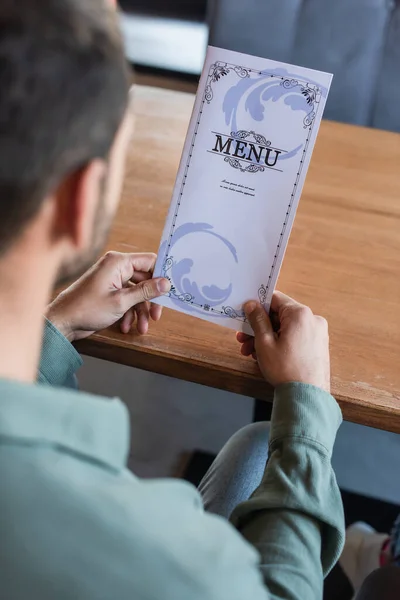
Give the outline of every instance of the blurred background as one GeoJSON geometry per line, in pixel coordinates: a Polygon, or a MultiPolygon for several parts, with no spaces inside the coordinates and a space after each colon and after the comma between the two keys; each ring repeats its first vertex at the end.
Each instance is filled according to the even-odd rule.
{"type": "Polygon", "coordinates": [[[131,63],[135,65],[137,73],[137,81],[142,84],[153,85],[186,91],[194,91],[203,65],[209,34],[207,19],[207,0],[172,0],[168,2],[161,0],[124,0],[120,3],[122,28],[125,40],[127,56],[131,63]]]}
{"type": "Polygon", "coordinates": [[[400,120],[400,0],[300,0],[120,0],[121,20],[128,58],[137,68],[138,82],[194,92],[202,68],[207,44],[333,73],[334,78],[324,118],[400,132],[400,120]]]}

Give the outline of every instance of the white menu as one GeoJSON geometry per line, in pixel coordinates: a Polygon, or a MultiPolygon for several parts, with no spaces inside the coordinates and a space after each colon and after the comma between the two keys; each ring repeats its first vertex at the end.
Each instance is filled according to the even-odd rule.
{"type": "Polygon", "coordinates": [[[180,164],[172,199],[161,242],[154,276],[167,277],[171,282],[171,292],[157,300],[158,304],[237,330],[253,333],[241,307],[247,300],[257,299],[268,310],[285,251],[310,161],[333,75],[304,68],[211,47],[208,51],[180,164]]]}

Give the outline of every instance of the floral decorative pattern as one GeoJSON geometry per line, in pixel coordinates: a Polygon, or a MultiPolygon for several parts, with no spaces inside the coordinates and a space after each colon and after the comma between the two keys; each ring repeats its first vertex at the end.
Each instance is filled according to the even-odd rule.
{"type": "Polygon", "coordinates": [[[213,98],[213,93],[212,84],[218,82],[223,77],[227,76],[231,71],[235,72],[238,77],[243,78],[249,78],[249,71],[243,67],[230,65],[226,63],[217,62],[211,66],[208,81],[205,90],[205,99],[209,105],[213,98]]]}
{"type": "Polygon", "coordinates": [[[245,314],[243,310],[238,311],[229,306],[225,307],[221,307],[224,314],[233,319],[238,319],[244,321],[246,320],[245,314]]]}
{"type": "Polygon", "coordinates": [[[231,136],[237,139],[243,139],[241,140],[247,139],[252,136],[257,143],[261,144],[265,147],[270,147],[271,145],[271,141],[268,141],[263,135],[255,133],[254,131],[238,130],[240,131],[235,132],[231,132],[231,136]]]}
{"type": "Polygon", "coordinates": [[[303,121],[304,125],[304,129],[310,127],[314,120],[316,115],[315,109],[317,104],[319,103],[319,97],[320,92],[319,88],[308,83],[306,85],[302,85],[295,79],[284,79],[281,84],[285,89],[293,89],[298,88],[299,93],[301,93],[305,98],[307,103],[310,107],[310,112],[305,116],[303,121]]]}
{"type": "Polygon", "coordinates": [[[254,173],[265,170],[265,167],[262,166],[257,164],[249,164],[245,166],[236,158],[229,157],[225,157],[224,161],[228,163],[234,168],[238,169],[242,172],[247,172],[254,173]]]}
{"type": "Polygon", "coordinates": [[[306,100],[309,105],[313,104],[316,100],[317,96],[316,90],[313,88],[311,88],[309,84],[305,84],[307,85],[300,88],[301,93],[305,96],[306,100]]]}
{"type": "Polygon", "coordinates": [[[163,274],[165,278],[166,276],[167,271],[171,269],[174,263],[173,261],[173,257],[167,257],[164,263],[163,268],[163,274]]]}
{"type": "Polygon", "coordinates": [[[297,80],[295,79],[285,79],[281,84],[284,88],[289,89],[295,87],[297,87],[299,84],[297,80]]]}
{"type": "Polygon", "coordinates": [[[164,262],[163,269],[163,277],[169,280],[171,284],[170,291],[166,295],[170,297],[174,297],[180,301],[189,303],[194,300],[194,296],[188,293],[183,293],[179,294],[177,291],[175,286],[173,285],[171,277],[168,275],[168,271],[174,266],[174,262],[173,257],[167,257],[164,262]]]}
{"type": "Polygon", "coordinates": [[[259,289],[258,292],[259,299],[261,304],[264,305],[266,304],[267,294],[267,289],[265,285],[263,284],[262,284],[259,289]]]}

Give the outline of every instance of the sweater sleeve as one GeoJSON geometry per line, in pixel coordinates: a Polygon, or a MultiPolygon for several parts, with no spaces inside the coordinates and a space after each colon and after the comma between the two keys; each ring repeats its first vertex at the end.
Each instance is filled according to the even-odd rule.
{"type": "Polygon", "coordinates": [[[262,482],[250,499],[237,507],[231,517],[232,522],[247,540],[259,551],[261,559],[260,567],[272,600],[313,600],[321,599],[323,594],[323,579],[338,560],[344,543],[344,518],[341,496],[331,464],[332,450],[337,431],[342,419],[340,409],[332,396],[318,388],[303,384],[293,383],[280,386],[276,389],[272,418],[268,460],[262,482]]]}
{"type": "Polygon", "coordinates": [[[60,386],[73,387],[72,383],[74,375],[83,362],[80,356],[71,344],[50,321],[46,318],[45,323],[43,338],[41,358],[38,373],[37,382],[54,386],[60,386]]]}

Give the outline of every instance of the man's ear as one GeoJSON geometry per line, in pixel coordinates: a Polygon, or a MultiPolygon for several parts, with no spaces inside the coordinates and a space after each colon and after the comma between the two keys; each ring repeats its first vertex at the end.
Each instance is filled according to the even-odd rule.
{"type": "Polygon", "coordinates": [[[106,171],[106,163],[101,160],[95,160],[65,178],[51,198],[54,203],[53,240],[59,242],[65,242],[75,251],[86,250],[90,245],[93,238],[93,229],[95,222],[95,216],[101,199],[106,171]]]}

